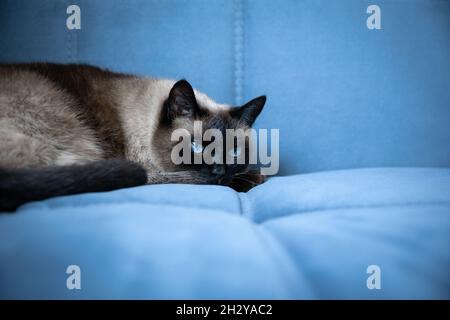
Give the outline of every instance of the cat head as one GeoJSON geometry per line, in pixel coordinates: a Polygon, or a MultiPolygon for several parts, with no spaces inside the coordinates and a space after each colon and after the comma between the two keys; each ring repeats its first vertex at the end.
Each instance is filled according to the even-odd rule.
{"type": "Polygon", "coordinates": [[[248,137],[243,138],[244,143],[238,144],[236,140],[230,145],[226,140],[226,130],[231,129],[245,131],[251,127],[262,110],[266,100],[266,96],[261,96],[250,101],[241,106],[234,107],[218,104],[205,95],[193,89],[191,85],[185,80],[180,80],[173,85],[163,106],[161,112],[159,125],[155,133],[153,143],[160,157],[160,163],[166,171],[190,171],[194,170],[211,176],[212,181],[225,185],[229,184],[234,176],[247,172],[253,167],[249,162],[249,148],[251,142],[248,137]],[[222,147],[221,151],[214,155],[216,160],[223,160],[208,164],[207,162],[195,163],[194,158],[207,151],[215,139],[198,141],[194,138],[199,136],[199,123],[201,124],[200,137],[211,128],[221,132],[223,139],[221,143],[222,147]],[[187,149],[182,150],[180,156],[188,156],[192,160],[188,163],[175,164],[173,160],[173,150],[180,141],[174,140],[172,134],[176,130],[182,130],[189,134],[190,138],[188,151],[189,155],[183,154],[187,149]],[[230,156],[239,157],[242,152],[244,156],[243,161],[231,163],[225,158],[230,156]]]}

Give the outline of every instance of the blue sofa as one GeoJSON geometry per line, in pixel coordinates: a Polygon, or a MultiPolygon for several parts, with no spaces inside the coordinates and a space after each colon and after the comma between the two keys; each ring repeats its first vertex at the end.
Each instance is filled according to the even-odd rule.
{"type": "Polygon", "coordinates": [[[373,13],[366,10],[372,2],[361,0],[332,1],[207,0],[60,1],[3,0],[0,4],[0,62],[44,61],[89,63],[119,71],[174,79],[185,78],[218,101],[238,104],[263,93],[269,99],[256,127],[280,129],[280,174],[245,194],[223,186],[153,185],[108,192],[61,197],[24,205],[14,214],[0,214],[0,298],[45,298],[82,299],[86,298],[185,299],[257,298],[292,299],[450,299],[450,0],[375,1],[381,11],[381,29],[368,29],[366,21],[373,13]],[[81,8],[81,29],[69,30],[66,26],[67,8],[72,3],[81,8]],[[69,290],[66,285],[68,265],[78,265],[81,271],[81,289],[69,290]],[[377,267],[378,288],[370,287],[373,266],[377,267]]]}

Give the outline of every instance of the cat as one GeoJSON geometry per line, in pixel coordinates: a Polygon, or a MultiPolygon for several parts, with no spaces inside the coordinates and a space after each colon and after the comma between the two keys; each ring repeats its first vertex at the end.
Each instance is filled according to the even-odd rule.
{"type": "Polygon", "coordinates": [[[171,152],[175,142],[170,140],[173,130],[183,128],[192,133],[194,120],[202,121],[204,131],[210,128],[221,130],[243,128],[250,128],[262,110],[266,100],[266,96],[260,96],[239,107],[233,107],[215,102],[205,94],[193,89],[186,80],[177,81],[150,78],[118,73],[88,65],[74,64],[32,63],[0,65],[0,211],[13,211],[24,203],[56,196],[88,192],[107,191],[146,184],[175,183],[210,184],[228,185],[243,192],[265,180],[259,173],[252,173],[250,164],[199,164],[187,164],[175,165],[171,159],[171,152]]]}

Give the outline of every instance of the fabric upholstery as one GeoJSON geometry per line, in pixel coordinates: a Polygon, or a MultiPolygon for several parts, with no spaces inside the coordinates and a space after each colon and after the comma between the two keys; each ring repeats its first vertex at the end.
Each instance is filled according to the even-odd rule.
{"type": "Polygon", "coordinates": [[[104,193],[62,197],[24,205],[15,215],[0,215],[0,298],[204,298],[308,298],[449,298],[448,268],[450,264],[448,249],[450,238],[450,169],[391,168],[336,171],[275,178],[245,194],[236,193],[227,187],[175,185],[146,186],[104,193]],[[76,264],[81,268],[81,290],[68,290],[65,286],[67,265],[76,264]],[[376,264],[382,271],[381,290],[370,290],[366,288],[367,266],[376,264]]]}
{"type": "Polygon", "coordinates": [[[221,186],[158,185],[56,198],[24,205],[16,214],[0,214],[0,298],[175,298],[179,299],[250,298],[368,298],[450,298],[450,251],[450,64],[450,0],[376,1],[381,10],[381,30],[369,30],[366,25],[368,1],[282,0],[214,0],[48,1],[0,0],[0,62],[34,62],[89,63],[123,72],[175,79],[184,78],[219,102],[238,104],[265,93],[269,99],[256,127],[280,129],[280,175],[244,194],[221,186]],[[81,290],[66,289],[66,267],[73,264],[81,267],[81,290]],[[81,30],[66,29],[67,7],[73,3],[81,7],[81,30]],[[369,290],[366,284],[370,264],[381,267],[381,290],[369,290]]]}

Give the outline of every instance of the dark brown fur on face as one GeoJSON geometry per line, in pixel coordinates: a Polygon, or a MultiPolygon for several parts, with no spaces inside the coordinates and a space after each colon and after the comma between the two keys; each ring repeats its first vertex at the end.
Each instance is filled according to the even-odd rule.
{"type": "MultiPolygon", "coordinates": [[[[81,165],[86,165],[83,169],[95,176],[96,168],[102,163],[114,164],[108,174],[118,169],[116,177],[123,176],[127,163],[136,163],[130,169],[130,177],[136,177],[135,181],[127,181],[126,186],[143,184],[142,177],[136,173],[136,166],[140,166],[147,176],[147,183],[171,183],[222,184],[229,185],[241,191],[261,182],[262,178],[255,175],[244,176],[251,168],[247,166],[232,166],[225,168],[226,175],[218,175],[211,167],[174,165],[170,159],[173,144],[170,140],[171,131],[182,126],[191,131],[193,120],[201,120],[204,124],[204,129],[215,128],[220,130],[250,127],[262,109],[266,97],[257,98],[239,108],[218,104],[202,93],[194,90],[186,80],[176,82],[116,73],[86,65],[66,65],[42,63],[22,64],[0,65],[0,168],[9,178],[16,176],[15,190],[20,189],[20,177],[24,177],[22,169],[36,170],[32,177],[42,180],[41,187],[47,183],[53,191],[58,185],[57,176],[66,176],[78,172],[81,165]],[[246,187],[239,187],[237,181],[246,179],[246,187]],[[113,158],[114,162],[101,162],[113,158]],[[55,174],[49,176],[50,168],[55,174]],[[88,166],[95,163],[91,171],[88,166]]],[[[105,184],[99,183],[94,191],[102,191],[122,187],[122,183],[113,183],[104,176],[100,175],[105,184]]],[[[63,187],[67,194],[94,190],[80,186],[76,188],[63,187]]],[[[52,195],[44,192],[39,193],[41,198],[33,198],[31,189],[27,189],[27,199],[38,200],[52,195]]],[[[7,189],[7,183],[2,183],[1,188],[7,189]]],[[[76,183],[83,184],[80,180],[75,179],[76,183]]]]}
{"type": "MultiPolygon", "coordinates": [[[[248,165],[248,158],[246,164],[214,164],[210,165],[202,164],[178,165],[173,164],[171,157],[171,151],[178,141],[171,141],[171,135],[174,130],[179,129],[184,129],[188,131],[191,137],[194,137],[194,121],[200,121],[202,125],[202,134],[209,129],[217,129],[222,132],[224,139],[224,147],[225,152],[225,133],[227,129],[243,130],[244,131],[250,128],[261,111],[266,99],[264,96],[255,99],[241,107],[213,110],[201,104],[196,100],[192,87],[184,80],[175,84],[171,91],[163,109],[158,127],[153,138],[155,146],[159,149],[167,170],[180,170],[180,166],[185,170],[193,170],[203,174],[210,175],[212,180],[217,183],[230,186],[239,191],[247,191],[252,187],[263,182],[264,178],[256,172],[258,171],[248,165]]],[[[247,145],[246,154],[248,154],[248,138],[246,141],[247,145]]],[[[208,142],[204,142],[205,147],[208,142]]]]}

